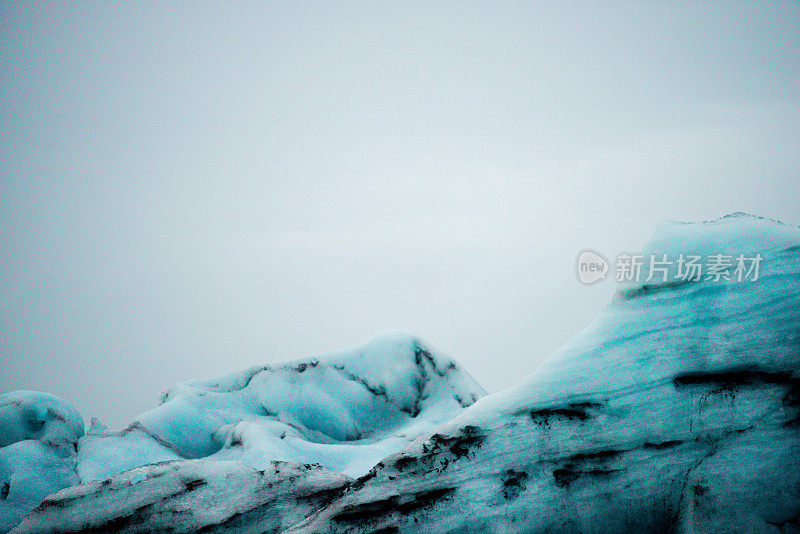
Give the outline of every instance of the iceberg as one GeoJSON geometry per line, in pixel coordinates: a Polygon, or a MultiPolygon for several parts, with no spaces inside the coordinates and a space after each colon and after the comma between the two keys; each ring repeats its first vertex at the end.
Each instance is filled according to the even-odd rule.
{"type": "Polygon", "coordinates": [[[678,283],[632,282],[621,285],[613,300],[588,328],[549,358],[542,367],[513,389],[485,397],[448,423],[382,461],[334,503],[287,532],[583,532],[797,532],[800,528],[800,263],[800,229],[765,219],[737,214],[714,222],[693,224],[664,223],[644,251],[653,254],[695,253],[703,255],[757,253],[762,257],[760,277],[749,281],[703,279],[678,283]]]}
{"type": "Polygon", "coordinates": [[[681,279],[672,264],[659,279],[623,281],[609,304],[590,325],[514,388],[488,396],[456,362],[433,352],[408,332],[387,332],[350,351],[249,370],[218,379],[188,382],[170,390],[159,407],[141,415],[124,431],[112,432],[96,423],[85,436],[74,413],[48,397],[29,397],[28,408],[15,407],[1,413],[11,425],[0,452],[0,481],[9,497],[0,503],[13,513],[5,525],[16,533],[95,531],[135,532],[156,531],[187,532],[206,531],[311,533],[770,532],[800,532],[800,228],[753,216],[737,214],[706,223],[663,223],[641,253],[647,258],[686,255],[760,258],[758,275],[745,280],[715,275],[681,279]],[[25,426],[50,414],[37,403],[53,402],[52,430],[38,432],[25,426]],[[48,484],[34,491],[24,477],[35,472],[48,484]],[[11,492],[24,490],[39,497],[13,500],[11,492]]]}
{"type": "MultiPolygon", "coordinates": [[[[386,331],[354,349],[277,365],[257,367],[216,379],[193,381],[177,385],[165,394],[160,406],[137,417],[127,428],[114,433],[94,419],[87,434],[79,412],[62,400],[45,393],[13,392],[0,399],[2,422],[0,457],[0,484],[4,494],[0,504],[4,512],[0,531],[8,531],[49,494],[76,485],[90,493],[97,482],[116,481],[114,477],[145,466],[170,465],[173,471],[215,469],[217,465],[240,465],[250,471],[237,471],[234,478],[255,476],[251,473],[275,468],[276,462],[315,466],[345,478],[363,475],[384,457],[410,444],[413,440],[455,416],[486,393],[456,361],[430,350],[417,338],[405,331],[386,331]]],[[[156,497],[159,490],[144,490],[161,484],[144,478],[129,492],[156,497]]],[[[62,501],[53,510],[65,510],[62,501]]],[[[102,502],[111,504],[118,494],[102,502]]],[[[217,487],[210,483],[204,492],[217,487]]],[[[162,474],[156,480],[170,479],[162,474]]]]}

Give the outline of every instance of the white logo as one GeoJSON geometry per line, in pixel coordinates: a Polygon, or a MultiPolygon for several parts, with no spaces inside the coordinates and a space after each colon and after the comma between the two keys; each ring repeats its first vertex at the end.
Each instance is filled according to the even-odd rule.
{"type": "Polygon", "coordinates": [[[591,250],[584,250],[578,256],[576,266],[577,276],[581,283],[586,284],[593,284],[607,277],[609,269],[609,265],[607,260],[600,254],[591,250]]]}
{"type": "MultiPolygon", "coordinates": [[[[614,271],[614,279],[618,282],[644,283],[653,281],[657,284],[675,281],[709,281],[717,283],[728,282],[757,281],[760,276],[760,269],[763,258],[759,253],[749,257],[743,254],[712,254],[704,256],[699,254],[680,254],[675,258],[670,258],[668,254],[632,254],[622,253],[617,256],[614,271]]],[[[609,277],[610,264],[603,255],[587,248],[579,253],[576,262],[576,274],[580,282],[587,285],[595,283],[609,277]]]]}

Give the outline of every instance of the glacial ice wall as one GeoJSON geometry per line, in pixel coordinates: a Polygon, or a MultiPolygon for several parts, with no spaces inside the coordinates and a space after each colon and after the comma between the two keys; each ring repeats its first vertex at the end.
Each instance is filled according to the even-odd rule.
{"type": "Polygon", "coordinates": [[[775,533],[800,531],[800,229],[763,219],[739,215],[708,223],[663,225],[645,249],[646,254],[761,254],[759,279],[744,281],[704,279],[678,282],[632,282],[621,285],[614,299],[586,330],[550,357],[544,365],[513,389],[485,397],[452,421],[381,462],[326,509],[292,529],[290,533],[444,532],[746,532],[775,533]]]}

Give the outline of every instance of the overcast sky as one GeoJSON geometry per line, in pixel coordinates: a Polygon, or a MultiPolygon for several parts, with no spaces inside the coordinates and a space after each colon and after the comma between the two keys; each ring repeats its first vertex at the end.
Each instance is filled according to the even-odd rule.
{"type": "Polygon", "coordinates": [[[660,3],[400,2],[65,3],[56,5],[3,2],[0,6],[0,252],[0,390],[48,390],[76,404],[88,422],[93,415],[118,429],[155,404],[173,383],[354,346],[385,328],[407,328],[460,362],[491,392],[513,385],[594,318],[613,294],[613,282],[584,287],[575,278],[576,254],[587,246],[608,255],[639,249],[661,219],[704,220],[743,210],[800,225],[800,3],[660,3]]]}

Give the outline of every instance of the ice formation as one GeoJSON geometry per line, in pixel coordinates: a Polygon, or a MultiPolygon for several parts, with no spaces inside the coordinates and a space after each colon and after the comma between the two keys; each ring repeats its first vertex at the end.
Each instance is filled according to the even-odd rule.
{"type": "Polygon", "coordinates": [[[458,417],[381,462],[338,500],[289,532],[296,533],[349,532],[747,532],[772,533],[800,531],[800,229],[738,214],[709,224],[664,224],[646,248],[645,253],[761,254],[760,277],[754,281],[700,280],[681,283],[628,283],[621,286],[612,303],[589,326],[517,387],[485,398],[458,417]]]}
{"type": "Polygon", "coordinates": [[[484,395],[484,391],[456,362],[425,347],[418,339],[403,331],[389,331],[378,335],[359,348],[279,365],[258,367],[212,380],[200,380],[181,384],[168,391],[160,406],[137,417],[126,429],[113,433],[94,419],[89,432],[83,436],[84,421],[73,407],[51,395],[31,392],[17,392],[3,395],[0,461],[0,483],[4,493],[0,504],[4,519],[0,531],[7,531],[52,492],[84,482],[103,481],[117,474],[148,465],[204,459],[207,463],[190,465],[195,469],[235,462],[254,471],[272,469],[276,461],[318,465],[340,476],[361,476],[384,457],[408,445],[420,435],[445,422],[484,395]]]}
{"type": "MultiPolygon", "coordinates": [[[[14,532],[141,531],[167,529],[178,533],[215,530],[300,533],[591,532],[798,532],[800,524],[800,229],[760,218],[738,215],[707,223],[661,225],[644,254],[761,255],[759,278],[745,281],[707,279],[671,281],[631,281],[620,285],[614,299],[593,323],[515,388],[479,399],[482,390],[452,362],[432,354],[411,336],[396,334],[381,337],[357,351],[177,386],[160,407],[139,417],[125,432],[112,433],[99,427],[78,440],[77,455],[18,429],[8,432],[17,440],[1,449],[3,481],[16,469],[48,471],[42,458],[5,452],[19,443],[38,443],[73,463],[82,484],[53,493],[24,519],[14,532]]],[[[19,411],[3,420],[28,421],[19,411]]]]}
{"type": "Polygon", "coordinates": [[[84,431],[83,419],[76,409],[64,401],[50,394],[30,391],[16,391],[0,395],[0,532],[6,532],[19,521],[27,511],[39,504],[48,494],[80,482],[76,474],[76,454],[79,441],[84,431]]]}
{"type": "Polygon", "coordinates": [[[317,466],[294,463],[274,462],[266,469],[257,470],[235,461],[217,461],[202,459],[170,462],[144,466],[115,475],[104,481],[96,481],[65,489],[49,497],[15,528],[14,533],[65,532],[110,532],[120,533],[143,532],[250,532],[256,524],[260,532],[279,532],[295,524],[327,504],[353,481],[350,477],[317,466]]]}

